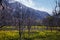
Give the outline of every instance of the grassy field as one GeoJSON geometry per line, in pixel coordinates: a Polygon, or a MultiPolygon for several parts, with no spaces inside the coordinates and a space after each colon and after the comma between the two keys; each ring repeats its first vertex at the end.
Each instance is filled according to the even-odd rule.
{"type": "MultiPolygon", "coordinates": [[[[60,40],[60,32],[54,31],[50,32],[52,31],[46,30],[48,31],[34,31],[36,32],[32,31],[31,31],[29,35],[27,31],[22,33],[22,39],[25,40],[60,40]]],[[[19,38],[19,31],[15,30],[10,30],[12,31],[8,30],[10,31],[5,31],[1,30],[0,33],[0,40],[19,40],[20,36],[19,38]]]]}
{"type": "MultiPolygon", "coordinates": [[[[51,33],[51,30],[47,30],[46,31],[46,27],[44,26],[32,26],[30,31],[32,32],[28,33],[27,26],[25,29],[23,33],[22,34],[22,40],[60,40],[60,32],[56,30],[54,30],[53,29],[51,33]]],[[[0,40],[19,40],[20,38],[18,29],[17,31],[16,28],[11,26],[6,26],[8,27],[4,26],[0,31],[0,40]]],[[[56,29],[56,27],[55,26],[54,29],[56,29]]],[[[60,28],[60,27],[57,27],[58,28],[60,28]]],[[[48,28],[50,29],[50,27],[48,28]]]]}

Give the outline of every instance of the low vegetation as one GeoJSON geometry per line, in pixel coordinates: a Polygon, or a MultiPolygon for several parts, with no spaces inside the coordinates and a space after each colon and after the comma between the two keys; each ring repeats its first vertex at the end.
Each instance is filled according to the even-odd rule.
{"type": "MultiPolygon", "coordinates": [[[[22,35],[22,39],[25,40],[60,40],[60,32],[54,31],[50,32],[52,31],[37,31],[39,32],[35,31],[37,32],[32,32],[32,31],[28,34],[27,30],[26,32],[23,32],[22,35]]],[[[18,32],[20,31],[15,30],[9,31],[11,30],[8,31],[4,30],[6,31],[1,30],[0,33],[0,40],[19,40],[20,36],[19,38],[19,33],[18,32]]]]}

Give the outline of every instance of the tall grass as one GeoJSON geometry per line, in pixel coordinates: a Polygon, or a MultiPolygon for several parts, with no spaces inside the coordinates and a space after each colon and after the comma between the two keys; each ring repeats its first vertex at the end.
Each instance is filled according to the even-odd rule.
{"type": "MultiPolygon", "coordinates": [[[[22,39],[25,40],[60,40],[60,32],[52,31],[54,32],[48,31],[40,31],[36,32],[30,32],[30,34],[27,33],[29,32],[23,32],[22,35],[22,39]]],[[[20,39],[19,34],[17,30],[12,30],[14,31],[0,31],[0,40],[19,40],[20,39]]]]}

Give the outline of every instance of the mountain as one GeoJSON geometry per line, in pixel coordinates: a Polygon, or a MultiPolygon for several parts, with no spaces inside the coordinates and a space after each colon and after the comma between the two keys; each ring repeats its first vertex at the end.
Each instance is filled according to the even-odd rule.
{"type": "MultiPolygon", "coordinates": [[[[22,12],[23,15],[25,13],[33,16],[33,15],[37,16],[34,18],[42,19],[46,17],[47,16],[48,16],[50,15],[46,12],[33,9],[26,6],[21,3],[17,2],[11,3],[7,3],[7,1],[5,1],[6,6],[10,7],[10,8],[14,9],[19,12],[22,12]]],[[[14,10],[14,12],[15,12],[15,11],[14,10]]],[[[17,13],[16,12],[16,14],[17,14],[17,13]]]]}
{"type": "MultiPolygon", "coordinates": [[[[22,4],[22,3],[19,3],[20,2],[8,3],[8,1],[5,0],[3,0],[2,4],[3,2],[4,10],[0,11],[0,12],[4,12],[2,14],[0,13],[1,15],[3,15],[3,19],[0,20],[4,20],[2,21],[4,24],[12,25],[12,22],[13,24],[18,23],[19,21],[18,21],[19,18],[20,22],[22,22],[22,20],[23,20],[23,23],[25,23],[25,24],[28,23],[30,21],[32,23],[32,22],[34,23],[39,20],[40,23],[40,20],[42,20],[48,16],[50,16],[47,12],[44,12],[44,11],[39,11],[39,10],[36,10],[29,7],[28,7],[22,4]],[[22,19],[23,18],[23,19],[22,19]],[[34,22],[33,21],[34,21],[34,22]]],[[[1,23],[0,24],[1,24],[1,23]]]]}

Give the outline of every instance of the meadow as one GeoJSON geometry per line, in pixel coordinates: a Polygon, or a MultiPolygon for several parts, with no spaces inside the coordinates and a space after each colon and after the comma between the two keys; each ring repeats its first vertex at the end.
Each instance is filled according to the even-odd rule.
{"type": "MultiPolygon", "coordinates": [[[[25,40],[60,40],[60,32],[52,31],[53,32],[49,31],[45,31],[41,32],[43,31],[39,31],[37,32],[30,32],[30,34],[27,33],[29,32],[23,32],[22,35],[22,39],[25,40]]],[[[17,30],[9,31],[2,31],[1,29],[0,34],[0,40],[19,40],[20,39],[19,34],[17,30]]]]}
{"type": "MultiPolygon", "coordinates": [[[[35,31],[31,30],[29,34],[28,31],[29,30],[24,30],[26,31],[22,32],[22,40],[60,40],[60,32],[56,30],[53,30],[51,33],[51,30],[43,30],[45,31],[37,30],[33,30],[35,31]]],[[[18,30],[0,30],[0,40],[19,40],[20,39],[19,32],[18,30]]],[[[8,28],[9,28],[9,27],[8,26],[8,28]]],[[[41,28],[41,27],[40,26],[40,28],[41,28]]],[[[43,28],[44,28],[44,27],[43,26],[43,28]]]]}

